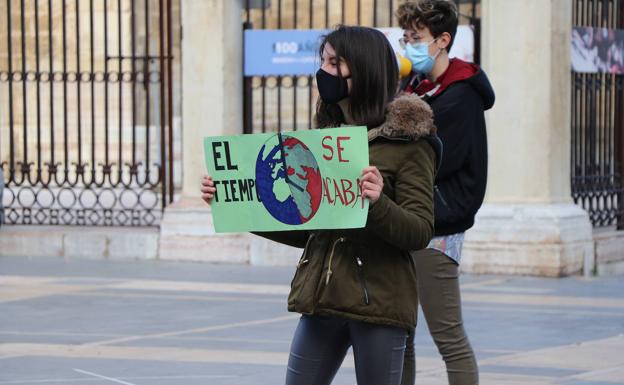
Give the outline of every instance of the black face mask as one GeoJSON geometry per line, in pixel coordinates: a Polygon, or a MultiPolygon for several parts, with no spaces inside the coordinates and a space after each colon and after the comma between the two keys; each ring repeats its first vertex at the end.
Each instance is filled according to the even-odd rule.
{"type": "Polygon", "coordinates": [[[349,94],[347,81],[348,77],[343,78],[332,75],[322,69],[319,69],[316,74],[317,85],[321,99],[325,103],[330,104],[334,104],[347,97],[349,94]]]}

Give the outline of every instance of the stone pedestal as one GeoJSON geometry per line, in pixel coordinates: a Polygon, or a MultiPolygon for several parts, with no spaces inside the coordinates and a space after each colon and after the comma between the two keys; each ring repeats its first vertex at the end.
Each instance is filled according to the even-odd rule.
{"type": "Polygon", "coordinates": [[[517,274],[556,277],[582,272],[584,264],[589,264],[588,269],[592,269],[594,245],[592,235],[592,229],[586,212],[574,204],[519,204],[515,205],[505,204],[486,204],[482,208],[477,218],[475,225],[466,235],[461,265],[463,271],[474,273],[517,274]]]}
{"type": "Polygon", "coordinates": [[[99,227],[69,226],[16,225],[5,225],[0,230],[0,257],[24,257],[28,258],[45,257],[61,257],[67,259],[133,259],[152,260],[157,258],[159,242],[159,233],[157,228],[149,227],[136,227],[130,228],[103,226],[99,227]]]}
{"type": "Polygon", "coordinates": [[[181,0],[181,15],[183,28],[182,51],[182,144],[183,149],[182,170],[182,189],[179,200],[166,208],[161,225],[159,258],[165,259],[237,263],[249,263],[249,235],[215,235],[211,220],[210,209],[200,198],[200,177],[206,173],[203,146],[203,137],[242,133],[242,45],[241,2],[223,0],[209,1],[181,0]]]}
{"type": "Polygon", "coordinates": [[[250,264],[255,265],[280,266],[296,266],[302,254],[303,250],[274,242],[255,235],[250,235],[250,264]]]}
{"type": "Polygon", "coordinates": [[[215,233],[210,207],[198,198],[187,198],[167,207],[161,226],[159,258],[165,260],[177,260],[219,263],[237,263],[259,265],[282,266],[296,266],[302,250],[280,244],[249,233],[229,234],[219,234],[215,233]]]}
{"type": "Polygon", "coordinates": [[[595,253],[595,271],[598,276],[610,275],[624,275],[624,232],[615,230],[613,227],[606,229],[598,229],[594,230],[595,253]]]}
{"type": "Polygon", "coordinates": [[[246,234],[215,234],[210,207],[198,198],[187,198],[168,206],[161,224],[159,258],[165,260],[178,260],[225,263],[249,263],[250,236],[246,234]]]}

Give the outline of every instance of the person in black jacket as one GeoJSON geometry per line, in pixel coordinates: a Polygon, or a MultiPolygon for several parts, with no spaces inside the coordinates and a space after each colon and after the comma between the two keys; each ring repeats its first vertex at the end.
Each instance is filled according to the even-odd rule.
{"type": "MultiPolygon", "coordinates": [[[[442,162],[435,179],[434,192],[435,234],[427,249],[412,253],[417,272],[418,296],[431,334],[446,364],[449,385],[478,385],[478,369],[474,353],[463,326],[458,275],[464,232],[473,226],[475,216],[484,199],[487,176],[487,142],[484,112],[493,106],[495,97],[487,76],[479,67],[448,55],[457,31],[458,12],[454,2],[445,0],[420,0],[403,3],[397,11],[400,26],[405,30],[401,41],[406,56],[412,63],[413,73],[402,82],[401,87],[404,92],[417,94],[429,103],[434,113],[434,121],[443,144],[442,162]]],[[[409,334],[405,356],[402,385],[411,385],[415,383],[414,333],[409,334]]]]}

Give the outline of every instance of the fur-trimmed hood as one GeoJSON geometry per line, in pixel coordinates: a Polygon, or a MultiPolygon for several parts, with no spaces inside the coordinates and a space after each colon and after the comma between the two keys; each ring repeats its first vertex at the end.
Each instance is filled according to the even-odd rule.
{"type": "Polygon", "coordinates": [[[384,138],[392,140],[402,140],[413,141],[421,139],[426,140],[432,147],[436,155],[436,172],[440,168],[443,151],[443,145],[440,139],[436,134],[436,128],[434,124],[432,108],[428,104],[415,94],[401,94],[387,105],[386,121],[381,125],[368,131],[368,141],[370,142],[378,138],[384,138]]]}
{"type": "Polygon", "coordinates": [[[399,139],[416,140],[422,137],[431,135],[435,135],[436,131],[433,118],[433,113],[429,105],[416,95],[412,94],[401,94],[388,104],[385,122],[381,125],[368,131],[368,140],[371,141],[379,137],[384,137],[390,139],[399,139]]]}

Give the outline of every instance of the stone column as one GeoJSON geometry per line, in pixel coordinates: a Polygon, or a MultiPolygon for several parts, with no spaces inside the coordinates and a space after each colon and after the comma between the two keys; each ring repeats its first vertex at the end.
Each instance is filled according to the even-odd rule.
{"type": "Polygon", "coordinates": [[[482,0],[482,66],[489,76],[496,93],[496,105],[488,114],[489,165],[488,188],[485,203],[477,216],[475,226],[467,233],[462,265],[464,270],[479,273],[501,273],[558,276],[580,272],[586,262],[586,270],[591,269],[594,256],[591,225],[587,213],[572,202],[570,188],[570,44],[572,4],[569,0],[482,0]]]}
{"type": "Polygon", "coordinates": [[[162,223],[159,255],[161,259],[194,260],[228,262],[249,262],[248,237],[240,235],[215,235],[209,208],[200,198],[200,177],[206,173],[203,151],[203,137],[212,135],[242,134],[242,34],[241,1],[221,0],[181,0],[182,35],[182,130],[183,152],[182,169],[183,179],[180,199],[166,208],[162,223]]]}

